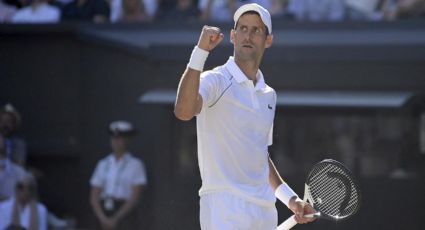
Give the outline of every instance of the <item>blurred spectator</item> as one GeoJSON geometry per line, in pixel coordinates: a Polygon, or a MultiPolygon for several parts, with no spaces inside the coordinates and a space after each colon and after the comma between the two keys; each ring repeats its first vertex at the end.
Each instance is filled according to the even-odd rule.
{"type": "Polygon", "coordinates": [[[351,20],[370,20],[375,21],[382,20],[384,15],[383,13],[385,8],[386,8],[391,5],[388,5],[389,1],[385,0],[345,0],[346,4],[347,18],[351,20]]]}
{"type": "Polygon", "coordinates": [[[425,0],[385,0],[386,7],[384,7],[384,18],[388,20],[404,19],[411,18],[425,18],[425,0]]]}
{"type": "Polygon", "coordinates": [[[414,18],[425,17],[425,0],[346,0],[346,4],[349,16],[349,19],[354,20],[392,20],[408,18],[414,18]]]}
{"type": "Polygon", "coordinates": [[[178,0],[173,2],[176,3],[171,7],[161,12],[160,19],[162,20],[173,21],[171,20],[180,21],[197,21],[199,18],[199,13],[200,13],[196,5],[194,0],[178,0]]]}
{"type": "Polygon", "coordinates": [[[10,161],[7,157],[5,146],[5,140],[2,134],[0,134],[0,202],[10,198],[14,195],[14,192],[16,184],[19,180],[23,179],[26,173],[24,169],[20,166],[10,161]]]}
{"type": "Polygon", "coordinates": [[[55,23],[59,22],[60,18],[60,11],[57,7],[49,5],[47,2],[49,0],[32,0],[30,5],[22,8],[17,11],[12,17],[11,22],[16,23],[55,23]]]}
{"type": "Polygon", "coordinates": [[[22,139],[17,136],[17,132],[21,124],[21,116],[19,112],[10,104],[6,104],[0,111],[0,131],[3,135],[5,139],[5,145],[7,157],[14,163],[18,164],[24,167],[26,163],[27,153],[26,142],[22,139]]]}
{"type": "Polygon", "coordinates": [[[147,14],[143,3],[142,0],[122,0],[122,14],[120,20],[119,18],[119,22],[146,22],[151,21],[151,17],[147,14]]]}
{"type": "Polygon", "coordinates": [[[294,20],[294,15],[288,12],[288,7],[290,0],[272,0],[271,2],[271,6],[269,11],[272,17],[273,18],[277,20],[294,20]]]}
{"type": "Polygon", "coordinates": [[[286,12],[286,8],[289,0],[272,0],[272,3],[270,8],[269,11],[272,17],[278,17],[282,15],[286,12]]]}
{"type": "Polygon", "coordinates": [[[134,135],[135,131],[131,123],[124,121],[117,121],[111,123],[109,127],[109,131],[111,135],[111,145],[113,152],[98,163],[90,181],[91,187],[90,201],[94,212],[103,230],[126,230],[139,229],[137,222],[137,214],[135,209],[141,196],[143,186],[147,183],[145,169],[142,161],[134,157],[128,150],[130,138],[134,135]]]}
{"type": "Polygon", "coordinates": [[[0,203],[0,229],[15,229],[24,228],[30,230],[34,229],[41,230],[47,230],[47,211],[44,205],[38,202],[37,193],[37,186],[34,178],[30,174],[26,174],[16,185],[15,192],[15,196],[7,200],[0,203]]]}
{"type": "Polygon", "coordinates": [[[274,0],[199,0],[198,7],[201,12],[201,18],[202,20],[222,22],[228,22],[232,21],[233,15],[237,8],[244,4],[251,3],[256,3],[260,5],[269,10],[271,9],[273,4],[272,1],[274,0]]]}
{"type": "Polygon", "coordinates": [[[62,16],[61,21],[82,21],[98,23],[103,23],[109,21],[110,9],[106,1],[104,0],[75,0],[70,3],[65,5],[62,10],[62,16]]]}
{"type": "Polygon", "coordinates": [[[345,19],[345,0],[290,0],[288,4],[288,12],[294,16],[296,20],[303,21],[339,21],[345,19]]]}
{"type": "Polygon", "coordinates": [[[230,22],[232,19],[233,13],[237,8],[237,0],[199,0],[198,7],[201,12],[201,18],[202,20],[224,22],[230,22]]]}
{"type": "Polygon", "coordinates": [[[0,0],[0,23],[9,22],[14,14],[17,10],[17,7],[15,6],[4,3],[2,0],[0,0]]]}
{"type": "MultiPolygon", "coordinates": [[[[123,18],[124,11],[123,2],[125,0],[107,0],[109,1],[110,9],[111,9],[110,20],[112,22],[116,22],[123,18]]],[[[137,4],[144,8],[144,13],[150,18],[154,18],[156,15],[157,10],[158,6],[158,0],[139,0],[143,2],[137,3],[137,4]]]]}

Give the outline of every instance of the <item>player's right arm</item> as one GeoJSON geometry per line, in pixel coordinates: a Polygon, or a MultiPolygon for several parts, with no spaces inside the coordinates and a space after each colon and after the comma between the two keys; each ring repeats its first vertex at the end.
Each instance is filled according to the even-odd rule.
{"type": "Polygon", "coordinates": [[[194,68],[190,67],[192,63],[197,63],[194,65],[199,65],[197,58],[201,58],[199,52],[200,51],[202,55],[208,55],[208,52],[215,48],[223,39],[223,35],[220,30],[220,29],[216,27],[204,26],[198,42],[197,46],[192,54],[191,60],[188,65],[182,76],[178,87],[176,99],[175,103],[174,114],[178,119],[187,121],[191,119],[201,111],[202,105],[202,98],[199,93],[200,77],[203,67],[203,63],[201,63],[202,67],[198,68],[194,68]],[[198,52],[194,51],[199,48],[198,52]]]}

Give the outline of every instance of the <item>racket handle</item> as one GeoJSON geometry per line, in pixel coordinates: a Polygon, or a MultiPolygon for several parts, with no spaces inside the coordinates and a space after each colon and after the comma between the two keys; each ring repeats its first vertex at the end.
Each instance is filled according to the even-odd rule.
{"type": "Polygon", "coordinates": [[[297,223],[295,219],[295,215],[293,215],[281,224],[278,226],[276,230],[288,230],[295,226],[297,223]]]}

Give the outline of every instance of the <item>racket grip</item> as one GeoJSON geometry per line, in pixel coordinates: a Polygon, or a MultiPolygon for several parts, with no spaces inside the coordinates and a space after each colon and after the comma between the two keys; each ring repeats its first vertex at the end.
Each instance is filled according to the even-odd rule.
{"type": "Polygon", "coordinates": [[[281,224],[278,226],[276,230],[288,230],[295,226],[297,223],[295,219],[295,215],[293,215],[281,224]]]}

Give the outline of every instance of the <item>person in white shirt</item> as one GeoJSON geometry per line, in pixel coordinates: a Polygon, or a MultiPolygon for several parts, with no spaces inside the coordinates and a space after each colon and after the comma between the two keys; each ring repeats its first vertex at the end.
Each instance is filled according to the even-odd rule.
{"type": "Polygon", "coordinates": [[[295,213],[295,217],[298,223],[306,223],[314,220],[303,215],[316,212],[309,204],[301,200],[291,188],[281,179],[268,154],[268,146],[272,144],[272,132],[276,103],[276,92],[265,83],[263,74],[259,69],[264,51],[271,46],[273,40],[271,18],[269,12],[259,4],[247,4],[240,7],[234,14],[235,27],[231,30],[230,39],[234,47],[234,57],[230,57],[227,63],[212,70],[203,72],[203,67],[208,55],[223,39],[223,35],[218,27],[204,26],[197,45],[194,49],[186,69],[181,78],[178,89],[174,112],[179,120],[189,120],[197,116],[198,159],[202,183],[200,191],[200,221],[201,229],[206,230],[218,229],[223,230],[237,229],[250,230],[258,229],[265,230],[275,230],[277,226],[277,213],[275,205],[276,197],[295,213]]]}
{"type": "Polygon", "coordinates": [[[91,187],[90,202],[93,210],[103,230],[121,230],[138,229],[137,224],[137,216],[135,216],[135,209],[141,197],[143,187],[147,184],[147,179],[144,165],[142,161],[128,152],[128,145],[131,137],[134,135],[135,131],[131,123],[124,121],[115,121],[110,124],[109,131],[111,135],[111,146],[113,151],[111,154],[99,161],[93,174],[90,181],[91,187]]]}
{"type": "Polygon", "coordinates": [[[28,6],[18,10],[13,16],[11,20],[12,23],[58,23],[60,20],[61,11],[56,7],[49,5],[46,0],[33,0],[33,2],[28,6]]]}
{"type": "Polygon", "coordinates": [[[47,217],[47,210],[45,206],[37,200],[37,186],[34,177],[30,174],[25,174],[27,175],[16,184],[15,196],[7,200],[0,203],[0,229],[19,229],[19,228],[31,230],[35,229],[40,230],[48,230],[47,217]]]}
{"type": "Polygon", "coordinates": [[[14,163],[10,160],[7,157],[6,149],[5,144],[5,140],[2,134],[0,132],[0,201],[3,201],[12,197],[14,194],[16,184],[19,180],[23,179],[27,172],[20,166],[14,163]]]}

